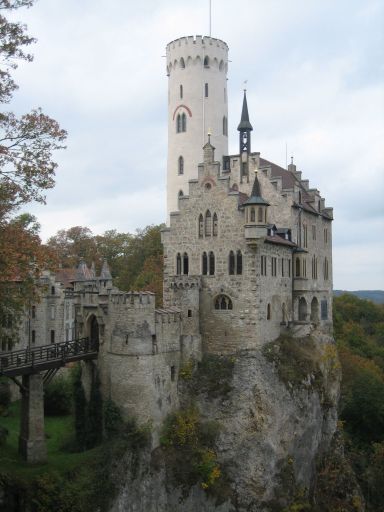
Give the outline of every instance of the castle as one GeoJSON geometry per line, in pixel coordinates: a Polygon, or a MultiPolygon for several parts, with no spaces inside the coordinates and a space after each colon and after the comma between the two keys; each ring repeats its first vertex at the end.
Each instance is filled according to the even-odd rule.
{"type": "MultiPolygon", "coordinates": [[[[286,170],[251,150],[252,127],[245,90],[239,125],[239,153],[228,155],[228,115],[227,90],[228,46],[214,37],[182,37],[167,45],[167,69],[169,84],[168,107],[169,143],[168,147],[167,200],[169,223],[162,233],[164,252],[164,308],[156,309],[154,295],[149,292],[123,292],[115,288],[106,261],[99,275],[82,260],[76,272],[62,270],[55,276],[47,274],[42,277],[46,292],[39,304],[33,305],[21,333],[21,345],[30,346],[71,339],[75,336],[90,336],[98,338],[100,346],[97,364],[104,396],[112,398],[126,417],[133,415],[142,423],[150,421],[156,431],[168,413],[178,407],[177,383],[180,367],[192,358],[199,360],[203,353],[228,354],[258,349],[284,332],[297,336],[309,334],[314,328],[329,334],[332,326],[332,212],[316,188],[312,188],[293,163],[286,170]]],[[[85,381],[91,382],[93,363],[84,363],[85,381]]]]}

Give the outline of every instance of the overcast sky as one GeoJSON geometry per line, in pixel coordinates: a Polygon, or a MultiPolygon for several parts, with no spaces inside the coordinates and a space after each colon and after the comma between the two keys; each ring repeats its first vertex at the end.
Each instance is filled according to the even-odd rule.
{"type": "MultiPolygon", "coordinates": [[[[248,104],[253,127],[252,148],[266,158],[285,167],[286,143],[304,177],[326,197],[326,206],[334,206],[334,287],[345,289],[384,289],[384,199],[384,1],[378,0],[212,0],[212,35],[228,42],[230,63],[228,73],[230,153],[238,153],[236,128],[240,117],[243,81],[248,80],[248,104]]],[[[69,133],[67,150],[58,155],[57,187],[47,193],[47,206],[32,205],[29,209],[41,222],[43,239],[74,225],[89,226],[95,234],[111,229],[127,232],[164,221],[167,135],[167,79],[165,69],[165,46],[170,41],[184,35],[208,34],[208,0],[38,0],[33,8],[16,11],[15,18],[27,22],[29,33],[39,40],[33,48],[34,63],[21,63],[15,75],[20,88],[11,107],[21,114],[40,105],[45,112],[58,120],[69,133]]]]}

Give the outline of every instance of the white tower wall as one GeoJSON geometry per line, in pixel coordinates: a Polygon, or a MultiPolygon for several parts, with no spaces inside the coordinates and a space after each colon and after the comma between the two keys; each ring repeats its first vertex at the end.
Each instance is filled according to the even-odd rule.
{"type": "Polygon", "coordinates": [[[197,165],[203,161],[203,146],[207,141],[207,133],[211,132],[211,142],[216,149],[215,154],[215,160],[222,162],[222,156],[228,154],[228,135],[223,132],[223,118],[228,119],[227,84],[228,54],[228,47],[226,43],[215,38],[198,36],[189,36],[180,38],[168,44],[166,50],[167,74],[169,78],[168,95],[168,154],[167,177],[167,213],[169,218],[170,212],[178,210],[178,195],[181,190],[184,195],[188,195],[188,180],[197,178],[197,165]],[[177,116],[184,113],[186,117],[186,131],[177,132],[177,116]],[[179,174],[179,159],[182,155],[184,162],[183,174],[179,174]],[[208,84],[208,96],[206,97],[205,84],[208,84]],[[209,64],[203,65],[207,56],[209,64]],[[180,85],[183,90],[181,98],[180,85]]]}

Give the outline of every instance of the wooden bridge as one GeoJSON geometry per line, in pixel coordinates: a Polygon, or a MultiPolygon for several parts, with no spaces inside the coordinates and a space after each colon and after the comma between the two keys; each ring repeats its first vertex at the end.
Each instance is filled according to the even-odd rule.
{"type": "Polygon", "coordinates": [[[27,462],[36,463],[45,462],[47,456],[44,426],[44,394],[43,387],[54,375],[59,369],[68,363],[76,361],[96,359],[98,355],[99,345],[98,332],[90,338],[81,338],[69,341],[0,353],[0,376],[10,377],[19,387],[21,392],[21,417],[19,441],[19,452],[27,462]],[[22,376],[21,383],[16,377],[22,376]]]}
{"type": "Polygon", "coordinates": [[[32,374],[47,371],[47,375],[51,374],[53,370],[57,370],[61,367],[70,362],[93,359],[97,358],[98,354],[99,343],[97,339],[80,338],[75,340],[34,347],[21,350],[16,350],[8,352],[4,352],[0,354],[0,374],[9,377],[13,377],[32,374]]]}

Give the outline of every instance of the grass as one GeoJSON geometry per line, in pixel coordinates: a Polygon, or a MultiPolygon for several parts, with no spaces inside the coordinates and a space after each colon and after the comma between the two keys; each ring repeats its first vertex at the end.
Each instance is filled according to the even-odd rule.
{"type": "Polygon", "coordinates": [[[45,417],[45,429],[47,441],[47,449],[48,455],[47,462],[43,464],[29,465],[22,459],[18,452],[18,444],[20,420],[20,402],[15,402],[10,407],[8,411],[8,415],[0,417],[0,425],[6,428],[9,433],[6,442],[0,449],[0,463],[1,471],[6,473],[11,476],[26,481],[30,481],[39,476],[47,472],[56,472],[60,474],[64,474],[73,470],[77,467],[93,460],[98,449],[96,448],[85,452],[73,453],[69,453],[62,448],[74,435],[73,416],[45,417]]]}

